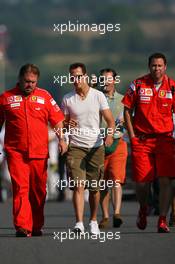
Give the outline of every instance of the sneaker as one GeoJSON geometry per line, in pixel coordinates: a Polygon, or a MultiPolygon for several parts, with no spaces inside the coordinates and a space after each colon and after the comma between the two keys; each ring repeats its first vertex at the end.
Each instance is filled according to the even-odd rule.
{"type": "Polygon", "coordinates": [[[169,233],[170,231],[167,225],[166,221],[166,217],[164,216],[160,216],[158,222],[158,233],[169,233]]]}
{"type": "Polygon", "coordinates": [[[169,226],[174,227],[175,227],[175,215],[171,213],[170,215],[169,222],[169,226]]]}
{"type": "Polygon", "coordinates": [[[16,232],[16,237],[31,237],[31,232],[26,229],[22,228],[19,228],[16,232]]]}
{"type": "Polygon", "coordinates": [[[100,229],[108,228],[109,226],[109,218],[104,218],[100,221],[99,226],[100,229]]]}
{"type": "Polygon", "coordinates": [[[83,222],[77,222],[74,227],[73,230],[73,232],[77,234],[84,233],[84,227],[83,222]]]}
{"type": "Polygon", "coordinates": [[[136,224],[139,229],[144,230],[146,228],[147,224],[147,207],[143,207],[142,209],[141,207],[138,213],[136,224]]]}
{"type": "Polygon", "coordinates": [[[33,230],[32,232],[32,236],[42,236],[43,235],[43,231],[41,230],[33,230]]]}
{"type": "Polygon", "coordinates": [[[95,221],[91,220],[89,224],[90,228],[90,234],[95,235],[99,235],[100,233],[99,227],[97,221],[95,221]]]}
{"type": "Polygon", "coordinates": [[[116,228],[120,227],[122,225],[123,221],[120,215],[121,214],[116,214],[114,215],[113,216],[113,227],[116,228]]]}

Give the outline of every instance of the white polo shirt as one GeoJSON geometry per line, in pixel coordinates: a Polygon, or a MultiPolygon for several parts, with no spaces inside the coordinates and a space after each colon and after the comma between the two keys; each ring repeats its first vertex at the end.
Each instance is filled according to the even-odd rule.
{"type": "Polygon", "coordinates": [[[63,97],[62,106],[62,110],[65,115],[69,115],[73,119],[77,121],[77,127],[73,129],[68,129],[70,143],[76,146],[89,148],[101,146],[103,143],[104,129],[100,129],[101,114],[100,113],[102,110],[109,109],[109,106],[106,98],[103,93],[95,89],[90,87],[87,96],[83,101],[81,98],[75,91],[70,92],[63,97]]]}

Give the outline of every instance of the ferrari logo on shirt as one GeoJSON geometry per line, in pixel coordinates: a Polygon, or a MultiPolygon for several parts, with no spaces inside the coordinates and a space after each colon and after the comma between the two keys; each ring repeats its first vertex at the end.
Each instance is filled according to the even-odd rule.
{"type": "Polygon", "coordinates": [[[45,103],[45,99],[43,97],[37,96],[32,96],[31,99],[32,102],[36,102],[40,104],[44,104],[45,103]]]}
{"type": "Polygon", "coordinates": [[[164,98],[165,98],[166,94],[166,91],[164,90],[160,90],[159,93],[159,97],[164,98]]]}
{"type": "Polygon", "coordinates": [[[37,99],[37,96],[32,96],[31,99],[31,101],[35,101],[36,103],[37,99]]]}

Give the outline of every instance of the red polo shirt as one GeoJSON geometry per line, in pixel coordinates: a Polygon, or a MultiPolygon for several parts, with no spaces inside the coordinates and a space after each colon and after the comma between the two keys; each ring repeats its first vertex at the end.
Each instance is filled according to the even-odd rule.
{"type": "Polygon", "coordinates": [[[50,94],[46,90],[36,87],[35,89],[29,96],[25,97],[17,85],[16,87],[3,93],[0,97],[0,126],[2,126],[5,120],[5,149],[7,153],[13,150],[28,152],[29,158],[44,158],[48,157],[48,121],[53,128],[59,122],[64,120],[64,116],[60,109],[50,94]]]}
{"type": "Polygon", "coordinates": [[[172,86],[175,86],[175,81],[171,79],[166,75],[164,77],[160,88],[156,91],[154,83],[150,75],[146,75],[140,78],[139,78],[132,82],[122,101],[123,104],[127,107],[134,110],[133,126],[135,131],[137,131],[150,134],[155,133],[161,133],[172,132],[173,128],[172,112],[175,112],[175,94],[172,93],[172,86]]]}

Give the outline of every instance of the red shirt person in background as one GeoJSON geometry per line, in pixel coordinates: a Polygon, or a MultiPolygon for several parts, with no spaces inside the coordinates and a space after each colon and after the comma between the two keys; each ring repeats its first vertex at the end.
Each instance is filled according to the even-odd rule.
{"type": "MultiPolygon", "coordinates": [[[[8,166],[12,181],[13,193],[13,209],[14,225],[16,229],[16,236],[21,236],[42,235],[41,229],[44,223],[44,213],[43,215],[46,192],[47,169],[48,149],[48,121],[51,125],[57,131],[62,128],[62,121],[64,120],[64,116],[56,103],[49,93],[45,90],[37,87],[37,83],[40,73],[38,68],[32,64],[27,64],[22,66],[19,73],[19,81],[16,86],[16,87],[3,93],[0,97],[0,128],[5,121],[5,146],[4,146],[7,157],[8,166]]],[[[59,147],[61,152],[64,153],[67,149],[64,139],[57,133],[59,140],[59,147]]]]}
{"type": "Polygon", "coordinates": [[[145,229],[147,224],[147,218],[146,220],[149,189],[149,184],[157,177],[159,178],[160,192],[159,200],[160,214],[158,222],[158,232],[169,232],[169,229],[166,223],[166,216],[168,212],[171,194],[171,186],[172,180],[175,176],[175,171],[173,168],[173,164],[175,164],[175,160],[173,156],[174,140],[172,136],[173,127],[172,114],[175,110],[175,96],[174,92],[175,82],[165,74],[167,65],[166,58],[162,53],[155,53],[149,57],[148,65],[149,67],[150,73],[132,82],[122,101],[125,107],[124,112],[125,119],[131,143],[132,154],[133,176],[136,183],[136,191],[138,200],[140,205],[140,209],[138,214],[137,223],[138,228],[145,229]]]}

